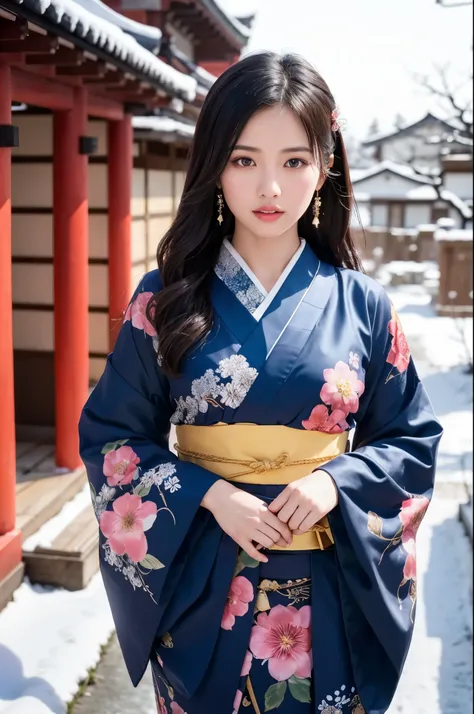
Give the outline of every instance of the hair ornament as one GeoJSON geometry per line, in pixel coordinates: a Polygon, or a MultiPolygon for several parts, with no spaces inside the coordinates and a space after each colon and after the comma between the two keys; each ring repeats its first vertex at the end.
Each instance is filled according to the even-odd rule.
{"type": "Polygon", "coordinates": [[[334,133],[341,130],[342,126],[342,122],[340,114],[340,110],[337,106],[332,112],[331,117],[331,129],[334,133]]]}

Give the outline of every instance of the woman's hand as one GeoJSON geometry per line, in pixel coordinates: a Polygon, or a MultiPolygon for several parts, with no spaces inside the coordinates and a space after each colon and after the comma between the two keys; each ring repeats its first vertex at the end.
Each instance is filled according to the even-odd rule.
{"type": "Polygon", "coordinates": [[[274,544],[284,547],[292,542],[292,535],[289,527],[270,511],[265,502],[223,480],[215,482],[206,494],[201,504],[205,508],[211,511],[221,528],[251,557],[260,562],[268,562],[268,558],[258,550],[255,544],[265,548],[271,548],[274,544]]]}
{"type": "Polygon", "coordinates": [[[288,485],[269,506],[269,510],[276,514],[281,522],[287,524],[294,535],[301,535],[312,529],[314,525],[335,508],[338,502],[338,493],[334,480],[324,471],[318,470],[288,485]]]}

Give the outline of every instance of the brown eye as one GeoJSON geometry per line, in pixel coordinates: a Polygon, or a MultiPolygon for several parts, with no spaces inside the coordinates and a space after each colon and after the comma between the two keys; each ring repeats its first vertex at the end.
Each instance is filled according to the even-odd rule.
{"type": "Polygon", "coordinates": [[[233,163],[239,166],[244,167],[249,167],[254,163],[252,159],[248,157],[241,157],[233,161],[233,163]]]}
{"type": "Polygon", "coordinates": [[[291,159],[284,165],[289,167],[290,168],[300,168],[304,165],[307,165],[307,162],[302,161],[304,160],[293,158],[295,159],[291,159]]]}

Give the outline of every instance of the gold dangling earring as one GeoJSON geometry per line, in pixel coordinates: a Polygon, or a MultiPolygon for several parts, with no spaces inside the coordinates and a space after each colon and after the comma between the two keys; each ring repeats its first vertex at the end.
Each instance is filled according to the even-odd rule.
{"type": "Polygon", "coordinates": [[[224,219],[223,216],[224,201],[223,196],[221,192],[218,192],[217,198],[218,208],[218,215],[217,220],[220,226],[221,225],[222,225],[224,219]]]}
{"type": "Polygon", "coordinates": [[[313,206],[313,209],[314,217],[312,222],[315,227],[319,227],[320,223],[320,217],[322,201],[319,195],[319,191],[317,191],[313,206]]]}

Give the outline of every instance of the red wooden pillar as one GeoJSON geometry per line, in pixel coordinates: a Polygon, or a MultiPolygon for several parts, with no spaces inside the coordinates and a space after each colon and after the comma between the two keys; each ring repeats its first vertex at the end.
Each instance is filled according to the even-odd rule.
{"type": "Polygon", "coordinates": [[[54,290],[55,366],[56,450],[56,466],[71,469],[79,467],[81,463],[78,447],[78,422],[80,413],[88,394],[89,371],[88,258],[88,157],[80,154],[80,136],[86,134],[87,120],[87,97],[84,89],[78,87],[74,92],[74,107],[67,111],[56,111],[54,116],[54,290]]]}
{"type": "MultiPolygon", "coordinates": [[[[12,262],[11,239],[11,148],[0,148],[0,396],[1,400],[0,417],[0,583],[21,563],[21,533],[15,529],[16,510],[15,506],[16,484],[16,460],[15,437],[13,347],[12,324],[12,287],[11,266],[12,262]]],[[[11,125],[11,76],[9,66],[0,63],[0,125],[11,125]]]]}
{"type": "Polygon", "coordinates": [[[109,273],[109,346],[112,351],[122,317],[131,295],[132,284],[131,279],[132,262],[131,257],[131,230],[132,222],[131,209],[133,154],[133,133],[131,115],[125,115],[121,121],[110,121],[108,127],[108,251],[109,273]]]}

